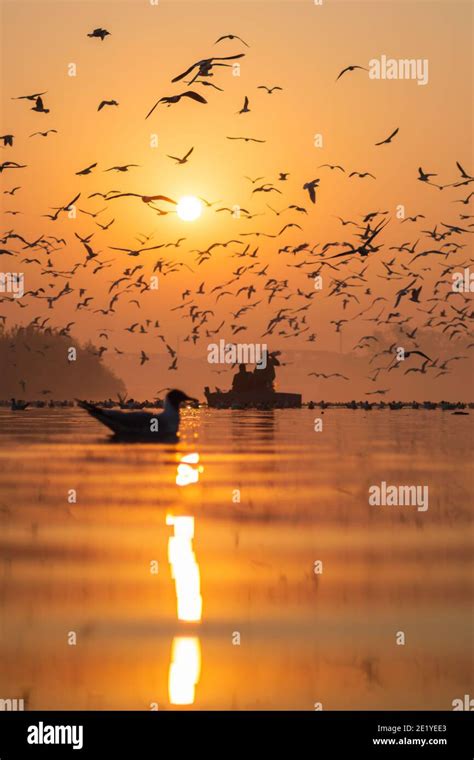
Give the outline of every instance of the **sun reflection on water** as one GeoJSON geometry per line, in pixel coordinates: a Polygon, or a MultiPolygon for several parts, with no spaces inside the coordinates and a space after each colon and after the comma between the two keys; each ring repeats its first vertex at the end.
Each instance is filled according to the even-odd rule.
{"type": "Polygon", "coordinates": [[[168,683],[169,699],[170,703],[176,705],[188,705],[194,703],[195,695],[195,688],[199,680],[201,667],[201,650],[199,638],[195,637],[180,636],[173,639],[168,683]]]}
{"type": "Polygon", "coordinates": [[[168,545],[168,560],[171,566],[171,574],[175,581],[177,601],[177,615],[179,620],[191,622],[201,621],[202,613],[202,597],[200,591],[200,572],[193,548],[192,541],[194,534],[194,517],[186,516],[175,517],[168,515],[166,519],[166,524],[174,526],[174,535],[169,538],[168,545]]]}
{"type": "Polygon", "coordinates": [[[180,462],[177,467],[176,484],[180,486],[185,486],[196,483],[198,482],[200,473],[204,472],[202,466],[194,467],[191,466],[199,463],[199,453],[192,453],[181,457],[180,462]]]}

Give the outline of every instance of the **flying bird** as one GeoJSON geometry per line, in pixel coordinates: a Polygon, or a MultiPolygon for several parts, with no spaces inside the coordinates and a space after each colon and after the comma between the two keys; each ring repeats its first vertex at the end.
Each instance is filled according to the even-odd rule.
{"type": "MultiPolygon", "coordinates": [[[[321,165],[317,168],[321,168],[326,167],[332,169],[330,170],[338,169],[342,171],[343,172],[345,172],[345,169],[340,165],[322,164],[324,165],[321,165]]],[[[352,173],[354,174],[356,173],[354,172],[352,173]]],[[[351,175],[348,176],[352,176],[352,174],[351,175]]]]}
{"type": "Polygon", "coordinates": [[[110,36],[111,33],[105,29],[101,28],[97,28],[92,31],[92,32],[87,34],[88,37],[93,38],[98,38],[102,41],[104,40],[106,36],[110,36]]]}
{"type": "Polygon", "coordinates": [[[283,89],[282,87],[278,86],[269,87],[265,85],[261,85],[256,88],[258,89],[264,89],[270,95],[275,91],[279,90],[282,91],[283,89]]]}
{"type": "Polygon", "coordinates": [[[47,137],[49,133],[57,133],[57,130],[55,129],[50,129],[43,132],[39,131],[31,134],[30,137],[37,136],[47,137]]]}
{"type": "Polygon", "coordinates": [[[81,170],[75,173],[76,175],[81,176],[87,175],[91,173],[93,168],[97,167],[97,162],[96,162],[81,170]]]}
{"type": "Polygon", "coordinates": [[[433,173],[425,173],[422,169],[422,167],[419,167],[418,170],[419,176],[417,179],[422,182],[429,182],[430,177],[434,177],[438,176],[437,174],[433,173]]]}
{"type": "Polygon", "coordinates": [[[318,188],[320,180],[316,178],[315,180],[308,182],[303,185],[303,189],[308,191],[311,202],[315,205],[316,199],[316,189],[318,188]]]}
{"type": "Polygon", "coordinates": [[[112,171],[123,172],[121,173],[127,172],[129,168],[134,167],[139,167],[139,165],[133,164],[130,164],[126,165],[119,165],[111,167],[103,171],[107,172],[112,171]]]}
{"type": "Polygon", "coordinates": [[[388,144],[392,141],[393,137],[395,137],[399,131],[399,128],[396,128],[387,138],[375,144],[377,146],[379,146],[384,144],[388,144]]]}
{"type": "Polygon", "coordinates": [[[165,103],[168,107],[179,102],[183,98],[189,98],[197,102],[205,104],[208,102],[204,97],[193,91],[189,90],[180,94],[172,96],[163,97],[159,99],[148,113],[144,119],[148,119],[155,109],[160,103],[165,103]]]}
{"type": "Polygon", "coordinates": [[[35,106],[30,109],[30,110],[42,113],[49,113],[50,109],[45,108],[43,102],[42,98],[43,97],[39,96],[36,99],[35,106]]]}
{"type": "Polygon", "coordinates": [[[339,377],[345,380],[349,380],[349,378],[339,373],[333,373],[328,375],[323,373],[319,373],[313,372],[312,373],[308,373],[308,376],[314,376],[318,378],[321,377],[325,379],[328,379],[334,377],[339,377]]]}
{"type": "Polygon", "coordinates": [[[101,111],[105,106],[119,106],[119,103],[115,100],[102,100],[99,105],[97,109],[97,111],[101,111]]]}
{"type": "Polygon", "coordinates": [[[266,140],[258,139],[256,138],[239,136],[237,137],[231,136],[227,136],[226,139],[231,140],[242,140],[246,142],[266,143],[266,140]]]}
{"type": "Polygon", "coordinates": [[[356,176],[359,178],[372,177],[370,178],[376,179],[376,177],[372,174],[368,172],[364,172],[362,173],[354,171],[349,174],[349,178],[356,176]]]}
{"type": "Polygon", "coordinates": [[[22,165],[16,162],[11,161],[7,161],[0,164],[0,173],[6,169],[25,168],[28,166],[26,165],[22,165]]]}
{"type": "Polygon", "coordinates": [[[180,81],[193,72],[193,70],[198,68],[190,82],[191,85],[198,77],[212,76],[212,68],[215,66],[225,66],[230,65],[221,63],[223,61],[240,59],[246,55],[242,53],[231,56],[223,57],[212,57],[207,59],[203,59],[191,65],[186,71],[172,79],[172,83],[180,81]]]}
{"type": "Polygon", "coordinates": [[[230,34],[219,37],[214,44],[217,44],[222,41],[228,39],[232,40],[236,39],[243,43],[245,46],[250,47],[242,38],[236,35],[230,34]]]}
{"type": "Polygon", "coordinates": [[[351,72],[357,69],[368,71],[368,69],[362,66],[356,65],[350,65],[343,69],[339,74],[336,79],[337,82],[345,73],[350,71],[351,72]]]}
{"type": "Polygon", "coordinates": [[[172,204],[177,205],[177,201],[163,195],[155,195],[149,196],[143,195],[136,193],[131,192],[127,193],[118,193],[114,195],[107,197],[107,201],[113,200],[124,197],[137,197],[141,199],[145,204],[149,204],[153,201],[157,200],[161,200],[172,204]]]}
{"type": "Polygon", "coordinates": [[[238,110],[238,114],[241,114],[250,112],[249,103],[249,99],[246,95],[245,97],[243,106],[239,112],[238,110]]]}
{"type": "Polygon", "coordinates": [[[192,147],[187,153],[184,157],[181,158],[166,154],[168,155],[166,156],[174,160],[179,164],[181,165],[187,163],[187,160],[189,156],[190,156],[194,149],[194,147],[192,147]]]}
{"type": "Polygon", "coordinates": [[[38,97],[40,97],[43,95],[47,94],[47,91],[45,91],[40,93],[36,93],[29,95],[13,97],[12,99],[25,99],[33,101],[36,101],[38,97]]]}

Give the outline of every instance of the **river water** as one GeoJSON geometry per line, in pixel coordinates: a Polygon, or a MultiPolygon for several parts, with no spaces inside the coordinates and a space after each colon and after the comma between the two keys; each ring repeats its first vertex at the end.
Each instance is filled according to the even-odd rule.
{"type": "Polygon", "coordinates": [[[281,410],[272,412],[185,410],[179,445],[113,443],[107,430],[80,409],[19,411],[0,411],[0,698],[25,698],[27,709],[316,709],[451,709],[452,701],[472,691],[472,504],[471,418],[440,411],[281,410]],[[429,507],[369,505],[369,487],[382,484],[428,486],[429,507]]]}

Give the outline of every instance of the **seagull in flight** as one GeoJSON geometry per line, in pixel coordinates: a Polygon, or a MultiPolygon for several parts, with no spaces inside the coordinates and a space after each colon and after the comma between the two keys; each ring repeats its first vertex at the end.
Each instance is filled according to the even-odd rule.
{"type": "Polygon", "coordinates": [[[369,70],[365,67],[358,65],[349,65],[341,71],[336,79],[337,82],[345,73],[350,71],[351,72],[357,69],[368,71],[369,70]]]}
{"type": "Polygon", "coordinates": [[[249,107],[249,98],[246,96],[245,95],[244,102],[244,103],[241,109],[238,113],[239,114],[247,113],[250,112],[251,109],[249,107]]]}
{"type": "Polygon", "coordinates": [[[99,105],[97,109],[97,111],[101,111],[105,106],[119,106],[119,103],[115,100],[102,100],[99,105]]]}
{"type": "Polygon", "coordinates": [[[50,129],[43,132],[39,131],[31,134],[30,137],[37,136],[47,137],[49,133],[57,133],[57,130],[55,129],[50,129]]]}
{"type": "Polygon", "coordinates": [[[129,192],[127,193],[119,193],[107,197],[107,201],[113,200],[124,197],[137,197],[141,199],[145,204],[149,204],[156,200],[160,201],[164,201],[172,204],[177,205],[177,201],[174,200],[166,196],[160,195],[154,195],[148,196],[139,194],[137,193],[129,192]]]}
{"type": "Polygon", "coordinates": [[[429,182],[430,177],[434,177],[438,176],[437,174],[433,173],[425,173],[422,169],[422,167],[419,167],[418,170],[419,175],[418,180],[424,182],[429,182]]]}
{"type": "Polygon", "coordinates": [[[392,141],[393,137],[395,137],[399,131],[399,128],[396,128],[387,138],[375,144],[377,146],[379,146],[384,144],[388,144],[392,141]]]}
{"type": "Polygon", "coordinates": [[[0,164],[0,173],[7,169],[22,168],[26,168],[27,165],[22,165],[12,161],[7,161],[0,164]]]}
{"type": "Polygon", "coordinates": [[[36,98],[35,106],[30,109],[30,110],[43,113],[49,113],[51,109],[46,109],[44,106],[43,101],[41,95],[36,98]]]}
{"type": "Polygon", "coordinates": [[[108,172],[113,170],[119,172],[127,172],[129,168],[134,167],[139,167],[139,165],[133,164],[130,164],[126,165],[119,165],[111,167],[103,171],[108,172]]]}
{"type": "Polygon", "coordinates": [[[88,37],[93,38],[98,38],[102,40],[103,42],[106,36],[110,36],[111,33],[105,29],[101,28],[97,28],[92,31],[92,32],[87,34],[88,37]]]}
{"type": "Polygon", "coordinates": [[[179,164],[181,165],[187,163],[187,160],[189,156],[190,156],[194,149],[194,147],[192,147],[187,153],[184,157],[181,158],[166,154],[168,155],[166,156],[174,160],[179,164]]]}
{"type": "Polygon", "coordinates": [[[269,87],[265,85],[261,85],[256,88],[258,89],[262,89],[266,90],[267,94],[271,95],[273,92],[278,90],[282,91],[283,89],[282,87],[278,86],[269,87]]]}
{"type": "Polygon", "coordinates": [[[231,140],[242,140],[246,142],[266,143],[266,140],[256,139],[257,138],[239,136],[237,137],[231,136],[227,136],[226,139],[231,140]]]}
{"type": "Polygon", "coordinates": [[[180,94],[172,96],[166,96],[159,99],[148,113],[144,119],[148,119],[155,109],[160,103],[165,103],[168,107],[179,102],[183,98],[189,98],[197,102],[205,104],[208,102],[202,95],[193,91],[189,90],[180,94]]]}
{"type": "Polygon", "coordinates": [[[174,83],[180,81],[193,72],[193,70],[197,68],[197,70],[190,82],[191,85],[198,77],[212,76],[212,68],[215,66],[225,66],[230,64],[219,63],[223,61],[240,59],[246,55],[242,53],[236,55],[224,57],[212,57],[207,59],[203,59],[191,65],[188,69],[171,80],[174,83]]]}
{"type": "Polygon", "coordinates": [[[94,168],[98,166],[97,162],[96,162],[81,170],[75,173],[78,176],[82,176],[90,174],[94,168]]]}
{"type": "Polygon", "coordinates": [[[323,373],[319,373],[313,372],[312,373],[308,373],[308,376],[314,376],[318,378],[321,377],[325,379],[328,379],[332,377],[339,377],[345,380],[349,380],[349,378],[339,373],[334,373],[327,375],[323,373]]]}
{"type": "Polygon", "coordinates": [[[25,99],[33,101],[36,101],[38,97],[40,97],[48,93],[45,90],[44,92],[36,93],[29,95],[13,97],[12,99],[25,99]]]}
{"type": "Polygon", "coordinates": [[[308,191],[310,198],[310,199],[314,205],[316,201],[316,190],[318,187],[320,181],[319,179],[315,179],[315,180],[308,182],[303,185],[303,189],[308,191]]]}
{"type": "Polygon", "coordinates": [[[243,43],[245,46],[250,47],[242,38],[236,35],[230,34],[219,37],[214,44],[217,44],[222,41],[227,39],[232,40],[236,39],[243,43]]]}

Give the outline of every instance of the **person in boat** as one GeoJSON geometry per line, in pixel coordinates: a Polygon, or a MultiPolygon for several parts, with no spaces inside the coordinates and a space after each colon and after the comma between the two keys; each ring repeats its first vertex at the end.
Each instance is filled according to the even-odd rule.
{"type": "Polygon", "coordinates": [[[243,363],[239,365],[239,372],[233,377],[232,386],[232,391],[239,392],[251,390],[253,387],[253,377],[252,373],[248,372],[245,365],[243,363]]]}
{"type": "Polygon", "coordinates": [[[280,363],[277,357],[280,353],[280,350],[267,355],[266,368],[259,368],[256,366],[253,373],[253,386],[256,391],[269,391],[274,392],[274,381],[276,377],[275,366],[280,366],[280,363]]]}

